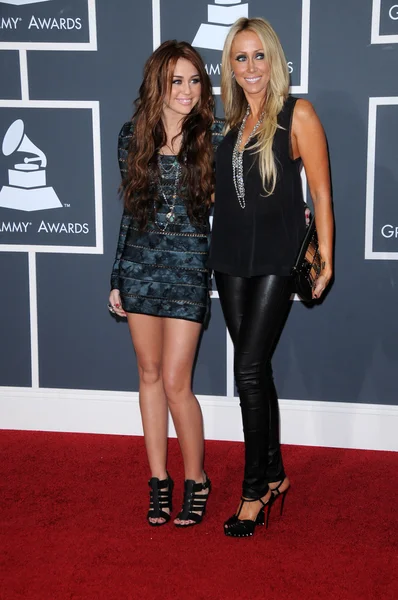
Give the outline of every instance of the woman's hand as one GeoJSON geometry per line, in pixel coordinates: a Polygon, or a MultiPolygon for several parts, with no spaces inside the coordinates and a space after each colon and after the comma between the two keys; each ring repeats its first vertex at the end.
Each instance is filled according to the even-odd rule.
{"type": "Polygon", "coordinates": [[[121,303],[120,293],[118,289],[113,289],[110,293],[108,307],[111,313],[115,314],[120,317],[126,317],[126,313],[123,309],[121,303]]]}
{"type": "Polygon", "coordinates": [[[330,282],[332,275],[332,270],[324,266],[318,278],[316,279],[314,288],[312,294],[313,299],[319,299],[330,282]]]}

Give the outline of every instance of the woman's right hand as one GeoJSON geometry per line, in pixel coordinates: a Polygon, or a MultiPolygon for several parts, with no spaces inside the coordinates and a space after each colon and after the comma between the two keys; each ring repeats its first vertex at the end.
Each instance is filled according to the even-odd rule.
{"type": "Polygon", "coordinates": [[[108,306],[110,311],[120,317],[126,317],[126,312],[123,310],[121,302],[120,293],[118,289],[113,289],[110,293],[108,306]]]}

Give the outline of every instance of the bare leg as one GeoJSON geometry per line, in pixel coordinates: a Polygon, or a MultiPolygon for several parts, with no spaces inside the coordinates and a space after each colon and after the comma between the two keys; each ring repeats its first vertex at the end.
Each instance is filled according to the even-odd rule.
{"type": "Polygon", "coordinates": [[[269,483],[269,487],[271,491],[276,489],[280,484],[279,491],[280,495],[290,487],[290,481],[288,477],[287,476],[282,480],[280,480],[275,482],[271,482],[269,483]]]}
{"type": "MultiPolygon", "coordinates": [[[[162,378],[162,356],[164,321],[162,318],[139,314],[128,313],[127,317],[130,331],[137,357],[140,384],[139,389],[139,400],[147,454],[152,477],[156,477],[161,480],[167,477],[166,467],[167,453],[167,430],[168,408],[162,378]]],[[[164,522],[162,518],[149,519],[153,522],[164,522]]]]}
{"type": "MultiPolygon", "coordinates": [[[[201,324],[178,319],[164,319],[164,340],[162,364],[163,381],[169,407],[177,434],[184,462],[185,478],[204,483],[203,463],[204,445],[203,420],[200,406],[191,389],[192,371],[195,354],[201,329],[201,324]]],[[[186,524],[189,522],[176,519],[176,523],[186,524]]]]}

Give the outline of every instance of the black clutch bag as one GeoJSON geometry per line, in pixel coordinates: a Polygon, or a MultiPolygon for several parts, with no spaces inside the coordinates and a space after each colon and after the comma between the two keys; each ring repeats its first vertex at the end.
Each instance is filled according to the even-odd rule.
{"type": "Polygon", "coordinates": [[[313,215],[310,221],[303,241],[297,256],[296,261],[293,267],[292,272],[295,284],[295,291],[304,302],[309,302],[313,301],[312,294],[317,279],[321,272],[322,264],[322,258],[318,246],[318,239],[315,222],[315,218],[313,215]]]}

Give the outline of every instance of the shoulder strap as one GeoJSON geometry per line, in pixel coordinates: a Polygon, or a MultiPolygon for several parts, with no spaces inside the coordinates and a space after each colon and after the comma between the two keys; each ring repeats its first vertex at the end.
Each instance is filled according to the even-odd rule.
{"type": "Polygon", "coordinates": [[[286,130],[290,130],[291,123],[294,107],[298,99],[298,98],[289,95],[286,100],[281,111],[278,116],[278,124],[286,130]]]}
{"type": "Polygon", "coordinates": [[[283,152],[288,152],[289,159],[292,159],[292,155],[291,134],[293,115],[295,106],[298,99],[299,98],[289,95],[286,100],[281,111],[278,116],[278,125],[283,129],[279,129],[279,135],[282,137],[279,139],[287,140],[282,143],[283,152]],[[280,133],[283,132],[283,135],[280,133]]]}

